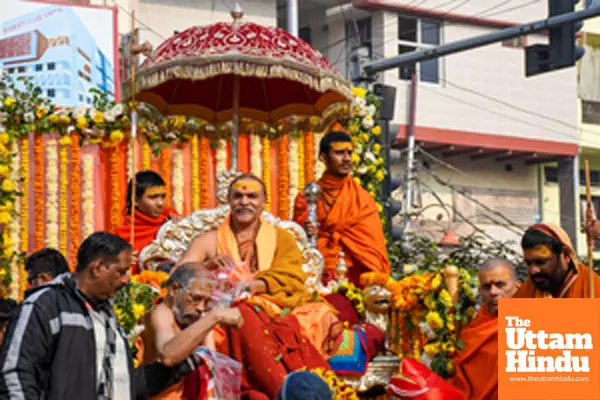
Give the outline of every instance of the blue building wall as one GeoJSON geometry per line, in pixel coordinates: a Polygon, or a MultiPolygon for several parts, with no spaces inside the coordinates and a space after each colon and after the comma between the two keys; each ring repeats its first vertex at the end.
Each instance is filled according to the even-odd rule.
{"type": "Polygon", "coordinates": [[[63,39],[64,44],[48,48],[39,60],[25,62],[19,61],[13,64],[7,64],[11,59],[0,60],[0,66],[13,77],[31,77],[36,85],[40,86],[47,97],[51,98],[56,105],[68,107],[75,107],[82,104],[91,105],[92,96],[88,90],[95,87],[114,98],[114,67],[110,59],[98,47],[94,38],[70,7],[50,6],[2,23],[2,32],[8,37],[37,30],[47,39],[68,38],[68,43],[63,39]],[[17,31],[10,28],[27,23],[26,28],[21,27],[17,31]]]}

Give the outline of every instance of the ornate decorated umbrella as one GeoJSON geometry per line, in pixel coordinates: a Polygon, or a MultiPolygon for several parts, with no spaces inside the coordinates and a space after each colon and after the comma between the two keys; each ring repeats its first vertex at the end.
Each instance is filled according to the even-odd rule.
{"type": "Polygon", "coordinates": [[[130,80],[123,83],[124,96],[129,99],[134,85],[136,100],[152,105],[163,115],[183,115],[194,116],[211,124],[218,124],[232,120],[232,169],[237,169],[237,138],[239,133],[240,117],[270,124],[292,116],[307,117],[315,116],[328,121],[348,112],[348,105],[352,97],[351,83],[340,75],[326,58],[305,42],[276,27],[268,27],[249,22],[241,22],[243,12],[235,10],[232,14],[234,20],[230,23],[223,22],[207,26],[195,26],[173,36],[161,44],[143,63],[132,86],[130,80]]]}

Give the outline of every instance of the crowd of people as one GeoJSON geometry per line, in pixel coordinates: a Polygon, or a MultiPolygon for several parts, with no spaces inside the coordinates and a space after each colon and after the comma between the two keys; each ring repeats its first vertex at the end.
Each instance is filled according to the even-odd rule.
{"type": "MultiPolygon", "coordinates": [[[[316,295],[307,289],[302,254],[291,234],[263,219],[266,196],[264,184],[258,177],[246,173],[234,179],[228,190],[229,214],[220,226],[195,238],[181,259],[174,265],[162,266],[169,274],[166,294],[143,318],[143,330],[136,363],[111,305],[114,298],[134,274],[145,268],[138,261],[139,252],[153,240],[163,223],[182,217],[165,206],[165,181],[152,170],[137,173],[135,187],[129,182],[125,224],[111,233],[98,231],[82,241],[75,266],[70,269],[64,257],[55,249],[44,249],[27,257],[26,268],[30,287],[20,305],[7,299],[0,302],[0,398],[101,399],[137,399],[141,398],[198,400],[212,397],[211,370],[197,350],[204,347],[242,363],[241,396],[245,399],[333,398],[328,384],[309,370],[330,368],[328,360],[337,353],[342,332],[350,326],[359,326],[371,348],[370,359],[384,348],[382,328],[356,318],[349,300],[338,294],[316,295]],[[215,308],[215,271],[229,270],[247,287],[245,300],[215,308]],[[134,248],[129,242],[132,221],[129,216],[134,207],[134,248]],[[128,203],[134,190],[135,204],[128,203]]],[[[449,396],[470,400],[486,400],[498,398],[498,304],[502,297],[586,297],[589,286],[588,268],[578,262],[569,238],[561,228],[550,224],[536,224],[526,231],[521,242],[529,276],[523,284],[517,281],[515,267],[505,259],[491,259],[478,269],[482,306],[473,321],[459,332],[465,347],[456,354],[456,371],[446,390],[449,396]]],[[[359,288],[364,272],[390,273],[384,233],[376,202],[351,176],[353,145],[348,134],[330,131],[320,143],[320,159],[328,167],[318,182],[322,192],[317,203],[317,225],[310,221],[305,196],[297,197],[293,219],[311,235],[318,235],[317,247],[325,259],[324,284],[336,278],[336,266],[342,253],[348,266],[348,280],[359,288]]],[[[596,236],[600,223],[589,227],[596,236]]],[[[596,287],[600,290],[600,277],[594,276],[596,287]]]]}

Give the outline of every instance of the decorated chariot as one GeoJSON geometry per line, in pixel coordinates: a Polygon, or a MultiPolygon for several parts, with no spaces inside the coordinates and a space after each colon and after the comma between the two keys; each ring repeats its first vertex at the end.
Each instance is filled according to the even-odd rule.
{"type": "Polygon", "coordinates": [[[116,104],[97,92],[93,106],[64,109],[53,107],[31,83],[3,81],[0,91],[2,105],[0,111],[0,225],[2,229],[0,283],[1,295],[22,298],[27,282],[21,257],[46,246],[59,249],[74,267],[80,241],[97,230],[113,230],[122,223],[127,181],[135,177],[135,171],[154,169],[166,179],[168,205],[187,217],[177,222],[168,222],[160,229],[154,242],[142,250],[139,260],[144,270],[118,298],[115,311],[133,341],[143,328],[138,322],[158,295],[166,274],[157,271],[160,264],[178,262],[194,237],[219,225],[227,216],[226,191],[231,180],[244,171],[263,178],[267,193],[266,220],[292,233],[304,257],[303,267],[308,276],[306,286],[318,294],[340,293],[351,301],[362,322],[369,322],[386,333],[386,345],[350,374],[338,372],[338,376],[359,395],[369,397],[384,393],[394,375],[404,373],[402,359],[418,359],[445,379],[453,374],[453,356],[460,347],[459,332],[475,313],[474,278],[464,269],[443,265],[431,271],[414,273],[409,266],[392,277],[373,273],[364,275],[364,290],[357,289],[344,278],[348,268],[341,261],[337,268],[337,280],[322,285],[323,258],[302,227],[290,221],[294,200],[301,191],[311,192],[324,167],[318,162],[318,141],[336,120],[350,133],[354,145],[353,176],[379,202],[382,181],[386,172],[377,117],[380,100],[366,88],[355,88],[335,71],[331,64],[311,46],[279,29],[241,21],[242,11],[235,11],[233,23],[219,23],[205,27],[193,27],[170,38],[153,51],[144,45],[133,49],[148,55],[139,72],[123,84],[124,97],[133,101],[116,104]]]}

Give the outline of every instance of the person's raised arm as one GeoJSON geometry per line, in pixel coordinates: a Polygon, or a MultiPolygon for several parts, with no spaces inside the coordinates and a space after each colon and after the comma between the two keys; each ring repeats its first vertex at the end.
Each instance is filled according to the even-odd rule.
{"type": "Polygon", "coordinates": [[[155,334],[155,344],[159,362],[166,366],[173,366],[178,364],[190,356],[196,348],[203,344],[215,325],[221,323],[236,326],[241,326],[243,320],[237,308],[229,309],[215,309],[208,312],[203,317],[180,332],[175,332],[174,327],[175,322],[172,312],[165,307],[158,307],[150,318],[151,329],[155,334]]]}

